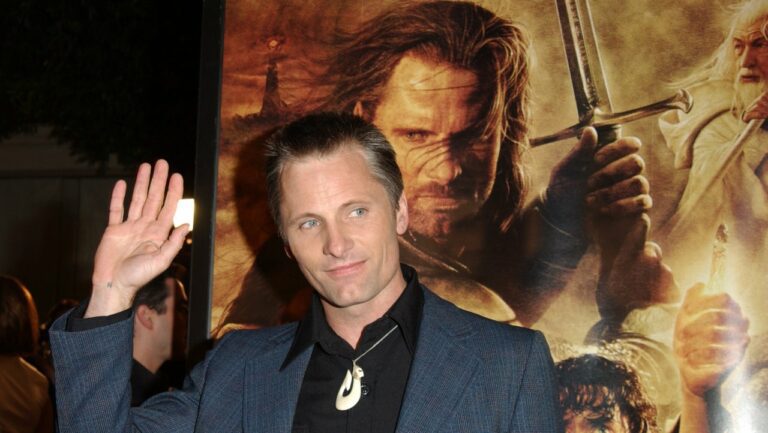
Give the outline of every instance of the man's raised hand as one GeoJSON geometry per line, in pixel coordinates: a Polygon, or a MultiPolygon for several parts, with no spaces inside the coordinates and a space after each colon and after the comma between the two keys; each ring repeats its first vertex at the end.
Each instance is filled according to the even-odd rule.
{"type": "Polygon", "coordinates": [[[136,291],[166,269],[181,248],[190,227],[185,224],[171,231],[173,218],[177,204],[183,194],[183,180],[180,174],[173,174],[168,182],[169,167],[166,161],[160,159],[156,164],[150,180],[151,166],[145,162],[139,167],[128,213],[124,219],[124,201],[127,185],[122,179],[115,184],[110,203],[108,224],[96,252],[92,280],[93,287],[92,294],[85,317],[111,315],[129,308],[136,291]]]}

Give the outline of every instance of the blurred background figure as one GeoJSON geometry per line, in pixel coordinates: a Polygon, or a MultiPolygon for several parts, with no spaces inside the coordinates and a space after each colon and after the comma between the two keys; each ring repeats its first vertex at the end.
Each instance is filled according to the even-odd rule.
{"type": "Polygon", "coordinates": [[[48,331],[55,320],[60,316],[69,310],[74,308],[79,305],[79,301],[72,299],[65,298],[60,300],[49,310],[45,322],[40,324],[39,343],[39,351],[33,359],[27,358],[34,366],[46,376],[51,386],[50,396],[55,402],[55,394],[53,390],[53,385],[55,382],[55,375],[50,347],[50,341],[48,331]]]}
{"type": "Polygon", "coordinates": [[[0,276],[0,431],[17,433],[36,432],[53,432],[53,408],[49,394],[49,383],[45,376],[22,358],[33,355],[38,347],[38,315],[32,296],[24,285],[13,277],[0,276]]]}
{"type": "Polygon", "coordinates": [[[137,292],[133,302],[134,318],[133,363],[131,378],[132,396],[131,404],[136,407],[155,394],[174,388],[181,388],[185,372],[184,357],[187,339],[188,304],[183,284],[171,273],[167,272],[148,283],[137,292]]]}

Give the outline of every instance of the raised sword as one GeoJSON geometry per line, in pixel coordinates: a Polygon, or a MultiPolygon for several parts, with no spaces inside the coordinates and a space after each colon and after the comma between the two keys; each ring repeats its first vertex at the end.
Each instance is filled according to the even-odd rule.
{"type": "Polygon", "coordinates": [[[537,146],[573,137],[578,137],[584,128],[591,126],[598,130],[599,144],[603,145],[615,141],[620,135],[621,124],[637,120],[674,109],[690,112],[693,102],[690,93],[683,89],[663,100],[621,112],[614,113],[594,29],[588,0],[555,0],[566,58],[568,65],[579,119],[578,123],[555,133],[530,139],[531,146],[537,146]]]}
{"type": "MultiPolygon", "coordinates": [[[[591,126],[598,131],[598,147],[608,144],[620,138],[620,129],[622,124],[673,109],[689,112],[693,103],[690,93],[683,89],[670,97],[658,102],[622,112],[614,113],[596,36],[588,0],[555,0],[562,38],[579,118],[578,123],[559,132],[531,140],[531,145],[535,146],[571,137],[579,137],[584,128],[591,126]]],[[[603,217],[595,218],[595,226],[601,226],[598,233],[601,237],[601,283],[609,277],[617,254],[627,235],[642,216],[641,215],[619,219],[603,217]]]]}

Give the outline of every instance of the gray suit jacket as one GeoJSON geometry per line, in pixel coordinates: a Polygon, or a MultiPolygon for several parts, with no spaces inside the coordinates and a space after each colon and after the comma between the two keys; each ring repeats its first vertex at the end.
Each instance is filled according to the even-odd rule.
{"type": "MultiPolygon", "coordinates": [[[[183,389],[157,395],[138,408],[130,408],[130,385],[132,320],[81,332],[64,332],[65,316],[54,324],[50,333],[55,365],[59,432],[98,432],[290,432],[303,375],[311,356],[311,347],[284,368],[280,369],[295,334],[296,324],[253,331],[239,331],[228,333],[191,373],[183,389]]],[[[497,323],[463,311],[425,290],[424,308],[416,350],[397,428],[397,433],[460,432],[561,432],[562,426],[556,399],[556,385],[552,361],[544,337],[536,331],[497,323]]]]}

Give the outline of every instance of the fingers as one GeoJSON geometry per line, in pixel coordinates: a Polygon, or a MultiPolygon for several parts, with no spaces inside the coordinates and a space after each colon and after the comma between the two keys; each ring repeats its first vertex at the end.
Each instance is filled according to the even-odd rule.
{"type": "Polygon", "coordinates": [[[696,332],[686,336],[685,344],[680,346],[681,354],[686,355],[699,349],[712,346],[715,347],[730,346],[738,348],[747,343],[749,339],[745,332],[746,326],[739,326],[737,327],[707,327],[696,330],[696,332]]]}
{"type": "MultiPolygon", "coordinates": [[[[153,171],[151,166],[147,163],[143,163],[139,166],[133,191],[132,198],[128,213],[127,221],[134,221],[143,217],[149,220],[153,220],[157,218],[164,203],[164,196],[169,169],[167,162],[159,159],[156,163],[153,171]]],[[[164,218],[171,221],[176,204],[183,194],[183,181],[180,175],[174,174],[178,179],[173,182],[173,188],[169,187],[169,194],[176,198],[171,200],[173,209],[170,212],[170,219],[164,218]]],[[[168,203],[167,198],[165,202],[168,203]]]]}
{"type": "Polygon", "coordinates": [[[705,285],[698,283],[687,292],[676,321],[675,334],[676,345],[698,347],[708,344],[717,344],[734,343],[738,345],[745,341],[749,323],[748,319],[743,315],[740,306],[728,294],[722,293],[711,295],[705,294],[705,285]]]}
{"type": "Polygon", "coordinates": [[[644,168],[644,160],[638,154],[635,153],[625,156],[608,164],[589,177],[587,181],[588,188],[592,191],[607,187],[611,185],[640,174],[644,168]]]}
{"type": "Polygon", "coordinates": [[[172,231],[167,241],[163,243],[158,252],[158,257],[161,262],[163,270],[167,268],[182,248],[185,238],[189,232],[189,224],[184,224],[176,228],[172,231]]]}
{"type": "Polygon", "coordinates": [[[110,202],[109,208],[108,225],[113,225],[123,223],[124,206],[124,202],[127,186],[125,181],[119,180],[114,186],[110,202]]]}
{"type": "Polygon", "coordinates": [[[175,212],[179,201],[183,196],[183,179],[181,175],[175,172],[171,177],[169,182],[164,204],[157,218],[163,227],[169,227],[172,223],[175,212]]]}
{"type": "Polygon", "coordinates": [[[653,206],[653,202],[651,196],[647,194],[643,194],[638,196],[622,199],[600,208],[599,212],[604,215],[618,217],[636,215],[650,210],[653,206]]]}
{"type": "Polygon", "coordinates": [[[550,187],[556,189],[564,188],[570,190],[574,185],[579,183],[583,184],[592,164],[594,152],[597,145],[597,133],[592,127],[583,130],[580,140],[562,160],[558,162],[557,166],[553,169],[550,181],[550,187]]]}
{"type": "Polygon", "coordinates": [[[146,198],[148,185],[149,185],[149,178],[151,171],[151,166],[147,163],[142,163],[139,167],[133,189],[132,197],[128,212],[128,216],[127,220],[132,221],[137,220],[141,215],[146,198]]]}
{"type": "Polygon", "coordinates": [[[715,310],[729,310],[741,314],[741,308],[732,297],[726,293],[706,294],[706,287],[703,283],[698,283],[687,291],[681,307],[681,313],[685,313],[688,317],[697,313],[712,309],[715,310]]]}
{"type": "Polygon", "coordinates": [[[587,205],[592,209],[598,211],[614,202],[624,199],[642,195],[648,195],[650,190],[648,182],[645,177],[641,175],[637,175],[591,193],[586,197],[587,205]]]}
{"type": "Polygon", "coordinates": [[[636,153],[640,150],[642,143],[637,137],[625,137],[604,146],[595,153],[594,160],[598,166],[603,166],[631,154],[636,153]]]}
{"type": "Polygon", "coordinates": [[[598,136],[596,131],[593,127],[588,127],[583,130],[578,143],[572,150],[569,157],[586,161],[591,161],[595,152],[597,146],[598,136]]]}
{"type": "Polygon", "coordinates": [[[698,283],[688,290],[676,321],[674,335],[674,352],[687,387],[696,394],[701,395],[722,381],[733,368],[742,360],[749,342],[748,330],[749,322],[743,315],[739,306],[729,295],[722,293],[707,296],[705,284],[698,283]]]}
{"type": "Polygon", "coordinates": [[[161,159],[156,162],[149,188],[147,198],[142,211],[141,216],[147,219],[156,219],[162,205],[167,181],[169,168],[167,162],[161,159]]]}
{"type": "Polygon", "coordinates": [[[736,366],[742,360],[748,339],[743,342],[732,345],[728,344],[722,345],[711,345],[703,347],[689,346],[690,350],[678,355],[685,359],[688,368],[698,368],[709,367],[713,369],[708,374],[719,376],[736,366]]]}
{"type": "Polygon", "coordinates": [[[747,107],[744,114],[741,118],[746,122],[755,119],[764,119],[768,118],[768,100],[766,100],[766,94],[764,94],[747,107]]]}

